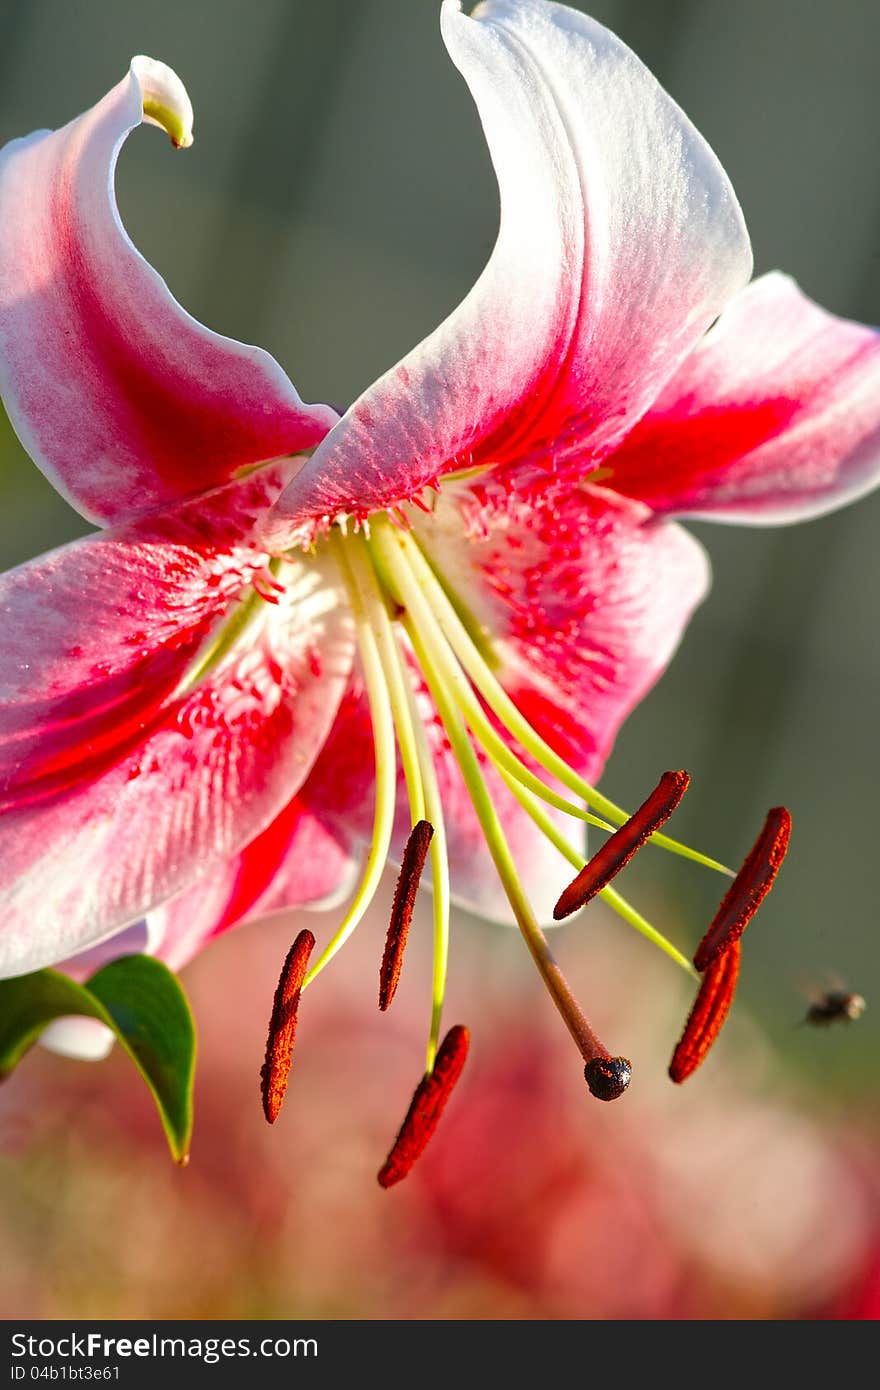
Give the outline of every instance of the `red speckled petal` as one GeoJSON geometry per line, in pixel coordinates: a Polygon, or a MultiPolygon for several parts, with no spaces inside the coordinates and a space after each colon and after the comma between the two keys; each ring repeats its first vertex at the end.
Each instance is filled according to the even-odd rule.
{"type": "MultiPolygon", "coordinates": [[[[23,745],[29,746],[30,781],[10,761],[11,781],[0,827],[4,851],[0,867],[0,976],[24,973],[78,953],[160,906],[199,877],[220,869],[279,815],[305,780],[328,733],[348,681],[353,655],[351,624],[333,571],[312,560],[293,564],[284,572],[285,594],[278,606],[269,604],[247,636],[190,694],[169,688],[168,662],[177,662],[160,646],[154,655],[162,678],[151,685],[152,662],[136,651],[127,668],[121,658],[107,677],[107,709],[102,711],[100,682],[79,709],[72,686],[57,693],[83,742],[67,736],[64,717],[52,718],[52,679],[25,681],[22,689],[44,690],[51,713],[41,709],[37,726],[24,721],[23,745]],[[48,755],[36,734],[41,723],[47,729],[48,755]],[[143,684],[143,700],[131,691],[134,680],[143,684]],[[127,738],[116,741],[121,726],[127,738]]],[[[72,618],[77,590],[55,582],[53,611],[72,618]]],[[[195,573],[205,556],[189,557],[183,545],[172,556],[195,573]]],[[[112,620],[107,615],[108,651],[124,652],[124,640],[113,641],[112,620]]],[[[129,632],[133,613],[125,607],[117,620],[120,633],[129,632]]],[[[108,560],[113,560],[114,535],[80,545],[107,546],[108,560]]],[[[52,651],[43,650],[46,676],[53,670],[52,651]]],[[[124,575],[129,554],[122,545],[118,573],[124,575]]],[[[201,580],[217,570],[204,563],[201,580]]],[[[79,563],[79,547],[68,549],[79,563]]]]}
{"type": "MultiPolygon", "coordinates": [[[[418,520],[417,535],[439,571],[465,602],[490,639],[499,662],[496,675],[536,730],[583,776],[596,783],[622,721],[656,681],[671,658],[691,614],[708,589],[709,569],[703,548],[678,525],[654,520],[646,507],[589,485],[545,494],[529,504],[502,491],[457,484],[446,487],[431,517],[418,520]]],[[[464,784],[427,695],[421,697],[447,818],[452,890],[458,901],[495,920],[510,920],[510,912],[464,784]]],[[[539,833],[490,766],[482,765],[524,883],[542,922],[551,923],[554,904],[572,869],[539,833]]],[[[551,813],[573,844],[583,848],[585,832],[581,821],[551,813]]],[[[399,821],[397,840],[398,857],[406,836],[399,821]]]]}
{"type": "Polygon", "coordinates": [[[211,630],[270,558],[253,537],[254,524],[275,498],[294,463],[274,466],[158,516],[72,543],[0,576],[0,614],[4,635],[0,651],[0,807],[23,803],[59,790],[134,741],[163,708],[211,630]]]}
{"type": "Polygon", "coordinates": [[[178,971],[214,938],[239,924],[302,907],[324,910],[337,905],[353,890],[359,866],[359,859],[342,835],[311,810],[308,780],[297,796],[261,834],[217,873],[197,882],[168,904],[150,915],[151,951],[178,971]]]}
{"type": "Polygon", "coordinates": [[[473,463],[494,463],[524,479],[552,471],[580,478],[624,437],[730,298],[750,278],[751,252],[741,213],[726,176],[704,141],[643,65],[615,36],[580,12],[538,0],[489,0],[468,17],[449,0],[442,9],[443,37],[477,104],[499,183],[502,213],[497,243],[482,277],[458,309],[426,340],[364,393],[290,486],[276,509],[275,540],[315,529],[340,512],[362,515],[414,495],[445,472],[473,463]]]}
{"type": "Polygon", "coordinates": [[[95,107],[56,132],[39,132],[8,144],[0,155],[0,393],[18,435],[34,461],[83,515],[98,522],[122,521],[227,482],[240,467],[315,446],[337,418],[329,407],[304,405],[279,365],[264,351],[212,333],[187,314],[129,240],[118,214],[113,187],[115,164],[126,135],[144,119],[143,112],[163,106],[180,126],[179,141],[185,144],[192,115],[185,89],[170,69],[149,59],[135,58],[128,75],[95,107]]]}
{"type": "Polygon", "coordinates": [[[872,490],[880,480],[880,332],[829,314],[809,300],[788,277],[774,272],[758,279],[733,301],[622,446],[607,462],[607,486],[645,502],[654,510],[738,523],[777,524],[798,521],[832,511],[872,490]]]}

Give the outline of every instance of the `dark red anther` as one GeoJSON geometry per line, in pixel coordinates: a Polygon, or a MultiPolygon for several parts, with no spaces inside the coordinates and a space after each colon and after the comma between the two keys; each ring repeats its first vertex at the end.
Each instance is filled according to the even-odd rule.
{"type": "Polygon", "coordinates": [[[687,1079],[701,1064],[718,1036],[729,1011],[735,993],[740,966],[741,948],[739,940],[734,940],[710,965],[703,978],[695,1001],[669,1067],[669,1075],[674,1082],[680,1083],[687,1079]]]}
{"type": "Polygon", "coordinates": [[[285,960],[275,993],[267,1040],[265,1058],[261,1071],[261,1090],[264,1113],[269,1123],[274,1123],[280,1111],[286,1090],[297,1026],[297,1014],[301,990],[311,953],[315,945],[315,938],[309,930],[303,930],[298,934],[285,960]]]}
{"type": "Polygon", "coordinates": [[[466,1060],[469,1043],[469,1031],[465,1026],[455,1025],[448,1032],[438,1050],[433,1071],[420,1082],[396,1139],[378,1175],[379,1184],[384,1188],[389,1188],[406,1177],[434,1134],[449,1096],[460,1076],[466,1060]]]}
{"type": "Polygon", "coordinates": [[[709,928],[698,946],[693,959],[695,967],[702,972],[733,942],[737,940],[771,888],[788,848],[791,828],[791,816],[785,807],[777,807],[769,811],[760,834],[734,881],[724,897],[709,928]]]}
{"type": "Polygon", "coordinates": [[[681,801],[689,783],[689,775],[684,771],[669,771],[664,773],[655,789],[639,808],[606,842],[562,893],[553,911],[554,919],[561,920],[585,905],[619,873],[648,838],[666,822],[681,801]]]}
{"type": "Polygon", "coordinates": [[[379,1008],[384,1011],[389,1007],[398,986],[403,957],[419,885],[430,843],[434,833],[433,826],[426,820],[421,820],[413,827],[405,847],[393,902],[390,921],[379,975],[379,1008]]]}

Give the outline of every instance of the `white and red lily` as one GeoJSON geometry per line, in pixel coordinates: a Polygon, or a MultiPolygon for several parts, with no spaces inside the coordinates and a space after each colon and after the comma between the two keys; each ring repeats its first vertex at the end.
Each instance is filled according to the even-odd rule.
{"type": "MultiPolygon", "coordinates": [[[[144,119],[164,127],[178,146],[191,144],[192,111],[182,84],[167,67],[142,57],[99,104],[61,130],[12,142],[0,155],[0,389],[15,429],[31,456],[82,514],[107,528],[0,578],[4,638],[0,660],[0,977],[65,961],[80,972],[119,951],[150,950],[178,968],[214,935],[248,917],[298,905],[340,902],[353,889],[362,846],[374,835],[361,888],[316,971],[356,924],[388,856],[399,861],[411,824],[430,819],[439,940],[431,1049],[436,1045],[445,951],[446,873],[453,896],[492,918],[548,917],[584,823],[559,803],[579,794],[614,825],[624,814],[592,791],[621,722],[661,674],[709,580],[706,556],[674,514],[771,525],[828,512],[875,486],[880,476],[880,335],[825,313],[778,273],[755,280],[743,216],[722,167],[685,116],[622,42],[586,16],[545,0],[485,0],[470,16],[443,0],[442,37],[477,102],[501,190],[500,233],[488,266],[459,309],[343,414],[304,403],[272,357],[209,331],[187,315],[124,234],[113,195],[113,169],[124,138],[144,119]],[[549,775],[550,807],[535,800],[537,768],[549,775]]],[[[548,972],[535,922],[524,929],[542,973],[548,972]]],[[[564,985],[549,986],[565,1014],[564,985]]]]}

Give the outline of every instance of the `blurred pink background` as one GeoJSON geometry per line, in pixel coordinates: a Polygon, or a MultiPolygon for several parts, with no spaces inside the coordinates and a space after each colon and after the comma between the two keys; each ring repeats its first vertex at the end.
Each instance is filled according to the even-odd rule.
{"type": "MultiPolygon", "coordinates": [[[[559,953],[604,1041],[634,1059],[634,1082],[622,1101],[606,1106],[587,1095],[578,1058],[515,933],[456,918],[448,1022],[472,1028],[472,1055],[429,1149],[405,1182],[385,1193],[375,1179],[420,1075],[429,1005],[430,913],[420,902],[397,999],[387,1015],[377,1013],[376,990],[391,880],[384,900],[302,1002],[293,1070],[282,1115],[271,1130],[260,1113],[259,1074],[276,975],[294,930],[306,922],[322,937],[335,918],[308,914],[235,931],[208,950],[186,974],[202,1038],[192,1159],[184,1171],[171,1163],[149,1097],[126,1058],[80,1064],[34,1050],[0,1094],[0,1224],[4,1233],[0,1304],[6,1318],[637,1319],[773,1319],[877,1316],[880,1160],[877,1115],[849,1100],[839,1105],[788,1078],[778,1053],[741,1007],[702,1070],[680,1089],[668,1082],[665,1069],[692,996],[692,985],[673,965],[599,907],[556,935],[559,953]]],[[[841,1049],[856,1035],[795,1030],[796,1014],[783,1038],[786,1047],[841,1049]]]]}

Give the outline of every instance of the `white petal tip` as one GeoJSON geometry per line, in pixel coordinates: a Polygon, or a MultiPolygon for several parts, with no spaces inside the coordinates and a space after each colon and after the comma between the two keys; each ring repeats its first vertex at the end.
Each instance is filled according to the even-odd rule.
{"type": "Polygon", "coordinates": [[[164,130],[175,148],[187,148],[193,144],[193,109],[184,85],[171,68],[161,62],[139,54],[131,61],[131,71],[140,86],[144,120],[164,130]]]}
{"type": "Polygon", "coordinates": [[[102,1061],[109,1055],[115,1040],[114,1033],[97,1019],[73,1017],[61,1018],[48,1025],[40,1037],[40,1045],[57,1054],[82,1061],[102,1061]]]}

